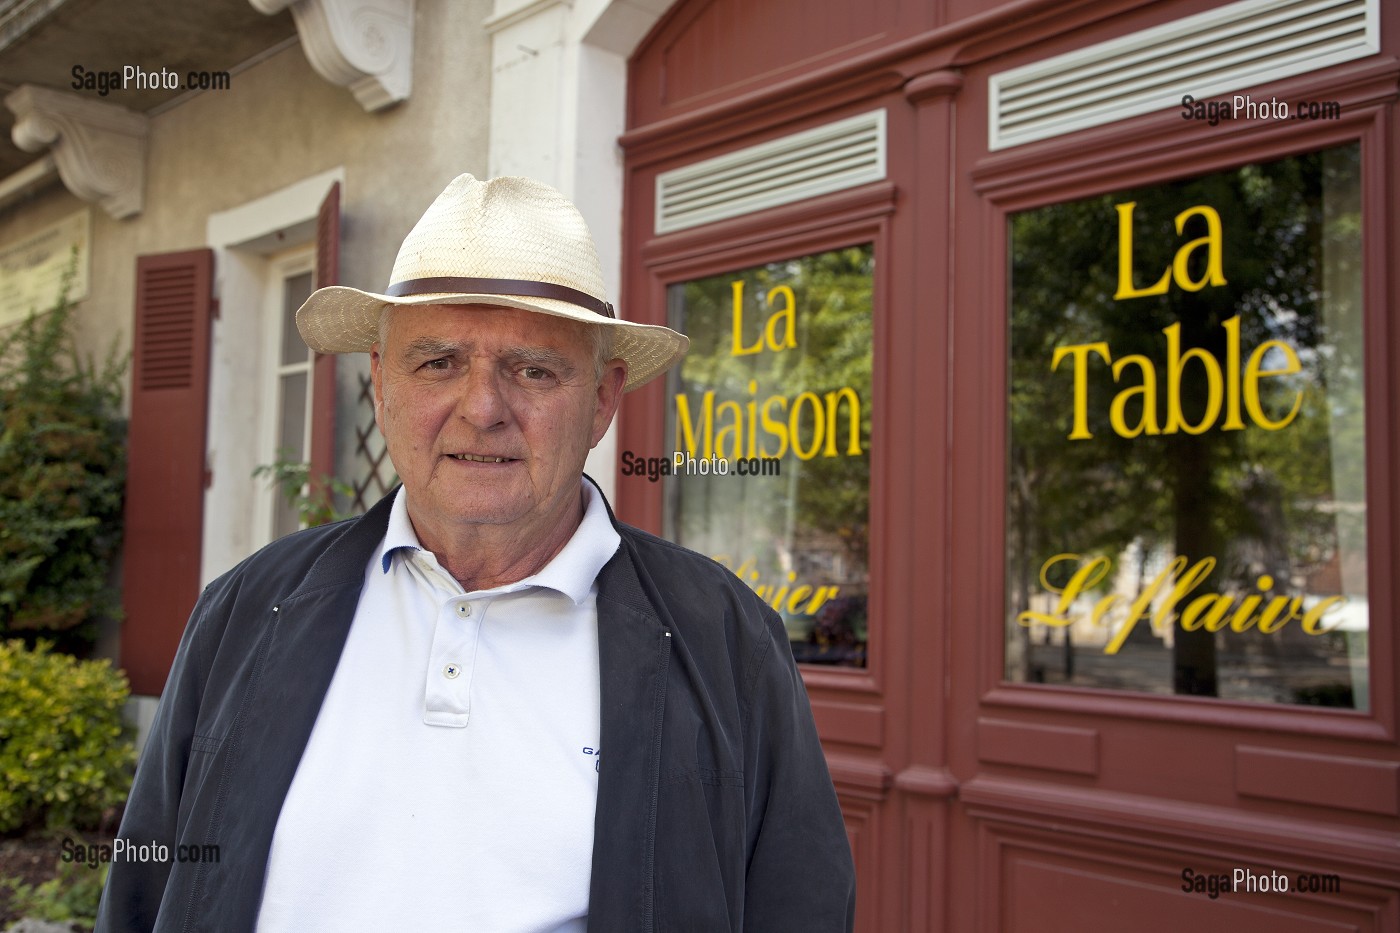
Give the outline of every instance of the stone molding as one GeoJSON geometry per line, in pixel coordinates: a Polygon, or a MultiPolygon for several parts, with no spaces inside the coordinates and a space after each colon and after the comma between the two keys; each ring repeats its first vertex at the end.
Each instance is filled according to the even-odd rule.
{"type": "Polygon", "coordinates": [[[330,83],[349,88],[364,109],[373,112],[406,100],[410,95],[412,83],[414,0],[248,0],[255,9],[268,16],[290,8],[306,56],[313,68],[330,83]]]}
{"type": "Polygon", "coordinates": [[[16,118],[11,134],[15,146],[29,153],[49,149],[65,187],[77,197],[100,205],[113,218],[122,219],[139,214],[143,210],[149,118],[117,105],[85,99],[69,93],[24,84],[3,99],[16,118]]]}

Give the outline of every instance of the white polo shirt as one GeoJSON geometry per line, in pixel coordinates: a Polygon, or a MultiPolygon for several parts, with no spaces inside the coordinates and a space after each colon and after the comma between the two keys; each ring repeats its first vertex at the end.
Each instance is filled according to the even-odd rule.
{"type": "Polygon", "coordinates": [[[585,480],[586,514],[571,540],[539,573],[513,584],[468,594],[417,541],[401,489],[393,504],[385,538],[366,569],[366,583],[341,657],[277,821],[258,921],[259,933],[396,930],[584,933],[588,908],[599,753],[599,685],[596,575],[621,544],[598,492],[585,480]]]}

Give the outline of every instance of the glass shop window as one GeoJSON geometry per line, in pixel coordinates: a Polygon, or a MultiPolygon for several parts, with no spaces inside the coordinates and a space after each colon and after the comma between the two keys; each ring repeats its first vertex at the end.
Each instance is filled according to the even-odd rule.
{"type": "MultiPolygon", "coordinates": [[[[266,463],[276,459],[301,464],[310,459],[312,392],[314,354],[301,339],[295,323],[295,313],[314,289],[314,272],[310,267],[313,258],[307,254],[277,270],[272,287],[274,295],[271,310],[277,320],[274,331],[276,368],[271,373],[273,381],[270,394],[275,405],[267,421],[274,435],[275,451],[266,463]]],[[[269,484],[267,506],[271,513],[271,540],[297,531],[303,525],[297,509],[269,484]]]]}
{"type": "Polygon", "coordinates": [[[1021,212],[1010,217],[1009,453],[1006,496],[1006,677],[1013,681],[1367,710],[1369,673],[1359,144],[1021,212]]]}
{"type": "Polygon", "coordinates": [[[668,323],[691,338],[689,355],[668,380],[667,433],[673,449],[649,464],[624,452],[622,475],[638,475],[649,466],[651,479],[664,482],[664,525],[667,538],[711,556],[732,570],[781,615],[798,662],[861,667],[866,665],[870,462],[873,248],[866,244],[759,266],[669,286],[668,323]]]}

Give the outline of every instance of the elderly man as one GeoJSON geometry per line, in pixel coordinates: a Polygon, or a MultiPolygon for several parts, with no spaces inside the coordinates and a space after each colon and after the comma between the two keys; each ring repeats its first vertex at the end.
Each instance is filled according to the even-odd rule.
{"type": "Polygon", "coordinates": [[[686,338],[666,328],[619,321],[605,300],[594,247],[578,211],[553,189],[527,179],[460,176],[443,192],[405,240],[385,295],[337,287],[318,290],[297,315],[306,342],[321,352],[370,351],[377,420],[403,485],[359,519],[300,532],[270,545],[207,587],[185,631],[118,835],[163,857],[113,863],[101,910],[99,930],[420,931],[847,931],[853,916],[853,872],[847,838],[803,689],[779,618],[727,570],[700,556],[615,521],[600,491],[581,475],[585,456],[609,427],[623,393],[662,373],[685,353],[686,338]],[[218,861],[184,858],[214,845],[218,861]]]}

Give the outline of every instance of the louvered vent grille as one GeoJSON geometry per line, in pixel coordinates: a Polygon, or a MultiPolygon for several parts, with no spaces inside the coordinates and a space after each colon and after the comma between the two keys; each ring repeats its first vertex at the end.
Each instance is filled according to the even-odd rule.
{"type": "Polygon", "coordinates": [[[1203,100],[1379,52],[1378,0],[1247,0],[990,77],[990,149],[997,150],[1170,107],[1179,108],[1184,94],[1203,100]]]}
{"type": "Polygon", "coordinates": [[[147,269],[145,273],[141,306],[141,334],[139,346],[140,384],[142,389],[186,388],[190,386],[194,367],[196,302],[196,273],[189,267],[147,269]]]}
{"type": "Polygon", "coordinates": [[[663,173],[657,177],[655,228],[658,235],[734,217],[883,179],[886,175],[885,113],[882,109],[663,173]]]}

